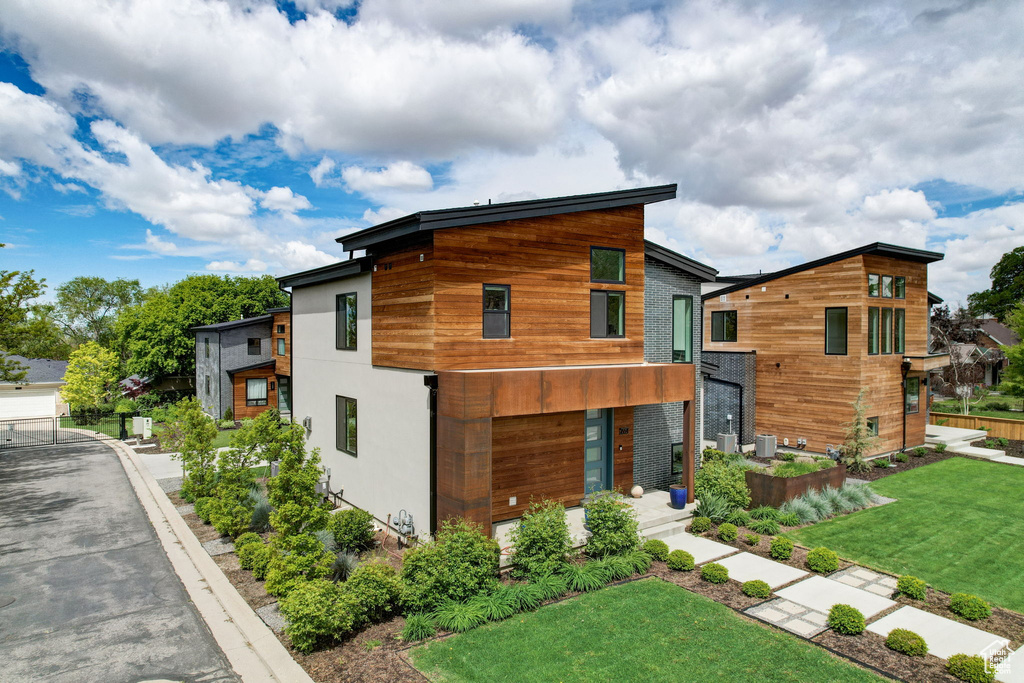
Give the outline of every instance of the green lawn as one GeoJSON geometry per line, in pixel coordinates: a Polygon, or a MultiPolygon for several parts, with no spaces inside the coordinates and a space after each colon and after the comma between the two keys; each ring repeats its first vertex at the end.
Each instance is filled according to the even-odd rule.
{"type": "MultiPolygon", "coordinates": [[[[981,401],[975,405],[971,405],[970,416],[987,417],[1020,420],[1024,420],[1024,412],[992,409],[989,404],[990,401],[999,404],[1008,404],[1012,407],[1019,408],[1022,403],[1019,399],[1001,396],[981,401]]],[[[957,401],[937,401],[932,404],[931,409],[933,413],[943,413],[960,414],[960,407],[957,401]]]]}
{"type": "Polygon", "coordinates": [[[214,448],[226,447],[230,445],[230,438],[235,433],[236,429],[230,429],[226,430],[219,430],[214,440],[213,445],[214,448]]]}
{"type": "Polygon", "coordinates": [[[880,479],[871,486],[878,493],[899,501],[826,521],[786,534],[808,547],[827,546],[845,558],[897,574],[913,574],[944,591],[974,593],[994,603],[1018,611],[1024,611],[1024,583],[1020,579],[1024,545],[1024,467],[958,458],[954,458],[880,479]]]}
{"type": "Polygon", "coordinates": [[[726,607],[674,585],[655,579],[647,579],[597,591],[415,649],[410,653],[415,666],[433,680],[449,681],[665,681],[674,683],[713,681],[877,681],[884,680],[801,640],[745,620],[726,607]]]}
{"type": "MultiPolygon", "coordinates": [[[[59,418],[59,424],[60,428],[69,428],[89,430],[99,432],[115,438],[120,438],[120,425],[116,413],[98,423],[88,424],[76,424],[75,418],[68,416],[63,416],[59,418]]],[[[131,418],[129,417],[126,422],[126,428],[129,436],[133,435],[131,418]]]]}

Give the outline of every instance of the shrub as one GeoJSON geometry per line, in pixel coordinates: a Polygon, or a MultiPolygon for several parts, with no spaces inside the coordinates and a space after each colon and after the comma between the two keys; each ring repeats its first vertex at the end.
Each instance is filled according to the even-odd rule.
{"type": "Polygon", "coordinates": [[[652,559],[660,561],[666,561],[669,553],[668,545],[663,541],[659,539],[651,539],[643,543],[642,550],[648,554],[652,559]]]}
{"type": "Polygon", "coordinates": [[[469,600],[478,606],[485,619],[489,621],[499,621],[507,618],[518,612],[518,603],[508,587],[500,585],[494,591],[481,594],[469,600]]]}
{"type": "Polygon", "coordinates": [[[830,573],[838,570],[839,559],[837,554],[833,551],[824,547],[818,547],[809,552],[806,559],[807,566],[813,571],[820,573],[830,573]]]}
{"type": "Polygon", "coordinates": [[[233,412],[231,407],[228,407],[224,412],[222,417],[224,421],[229,421],[234,422],[234,417],[233,412]]]}
{"type": "Polygon", "coordinates": [[[855,608],[851,606],[843,604],[836,604],[830,609],[827,622],[828,627],[832,629],[837,633],[844,635],[857,635],[862,633],[865,629],[865,618],[861,612],[855,608]]]}
{"type": "Polygon", "coordinates": [[[898,452],[893,455],[893,459],[897,462],[902,463],[907,463],[909,459],[908,453],[903,452],[898,452]]]}
{"type": "Polygon", "coordinates": [[[743,459],[742,453],[729,453],[708,447],[702,451],[701,458],[701,465],[711,462],[719,462],[732,463],[743,459]]]}
{"type": "Polygon", "coordinates": [[[766,535],[774,535],[780,533],[780,525],[777,521],[769,519],[763,519],[759,520],[753,520],[748,527],[753,531],[766,535]]]}
{"type": "Polygon", "coordinates": [[[727,568],[720,564],[712,562],[706,564],[701,567],[701,578],[704,580],[714,584],[725,584],[728,580],[728,572],[727,568]]]}
{"type": "Polygon", "coordinates": [[[914,448],[912,452],[915,457],[923,457],[928,453],[928,449],[922,446],[919,446],[914,448]]]}
{"type": "Polygon", "coordinates": [[[949,673],[959,679],[971,683],[989,683],[995,680],[995,668],[979,655],[955,654],[948,658],[946,668],[949,673]]]}
{"type": "Polygon", "coordinates": [[[950,610],[955,614],[971,621],[987,618],[991,615],[991,607],[986,601],[974,595],[962,593],[955,593],[950,596],[950,610]]]}
{"type": "Polygon", "coordinates": [[[880,469],[885,468],[889,468],[890,464],[887,458],[877,458],[871,461],[870,461],[873,466],[880,469]]]}
{"type": "Polygon", "coordinates": [[[220,430],[234,429],[236,423],[232,420],[225,419],[218,421],[217,425],[220,430]]]}
{"type": "Polygon", "coordinates": [[[600,557],[632,551],[640,545],[639,527],[634,509],[622,499],[621,495],[610,491],[595,493],[584,506],[586,521],[591,534],[584,551],[591,557],[600,557]]]}
{"type": "Polygon", "coordinates": [[[707,517],[695,517],[692,522],[689,531],[692,533],[704,533],[710,530],[712,525],[711,519],[707,517]]]}
{"type": "Polygon", "coordinates": [[[335,581],[345,581],[355,570],[359,564],[358,554],[351,551],[341,551],[336,553],[330,569],[330,577],[335,581]]]}
{"type": "MultiPolygon", "coordinates": [[[[238,495],[225,494],[226,498],[217,501],[210,506],[210,522],[218,532],[223,535],[236,536],[242,534],[250,529],[252,510],[238,502],[238,495]]],[[[248,494],[245,492],[243,500],[248,500],[248,494]]],[[[223,488],[218,485],[218,489],[223,488]]]]}
{"type": "Polygon", "coordinates": [[[161,442],[165,439],[177,454],[174,458],[182,461],[183,475],[181,495],[184,499],[192,501],[212,495],[216,471],[216,451],[212,445],[217,433],[216,425],[203,411],[201,403],[193,397],[183,399],[173,407],[173,420],[166,423],[161,433],[161,442]]]}
{"type": "Polygon", "coordinates": [[[695,566],[695,562],[693,556],[688,552],[681,549],[677,549],[670,552],[668,556],[667,563],[668,568],[677,571],[692,571],[695,566]]]}
{"type": "Polygon", "coordinates": [[[753,546],[757,545],[761,541],[761,536],[757,534],[744,534],[744,540],[748,545],[753,546]]]}
{"type": "Polygon", "coordinates": [[[320,529],[312,534],[320,541],[323,548],[326,552],[335,553],[338,549],[333,534],[327,529],[320,529]]]}
{"type": "Polygon", "coordinates": [[[771,471],[772,476],[787,478],[795,477],[819,471],[820,468],[817,462],[784,462],[773,467],[771,471]]]}
{"type": "Polygon", "coordinates": [[[519,583],[510,585],[506,589],[511,599],[519,611],[525,611],[535,609],[544,601],[544,595],[543,590],[533,583],[519,583]]]}
{"type": "Polygon", "coordinates": [[[351,508],[335,512],[329,520],[327,528],[333,536],[337,550],[359,551],[373,546],[375,534],[372,515],[364,510],[356,508],[351,508]]]}
{"type": "Polygon", "coordinates": [[[602,588],[608,582],[608,576],[604,567],[593,562],[589,562],[583,565],[569,564],[563,568],[563,574],[567,582],[568,588],[573,591],[586,592],[602,588]]]}
{"type": "Polygon", "coordinates": [[[812,523],[820,520],[816,511],[802,496],[791,500],[783,504],[782,509],[784,515],[792,514],[796,516],[800,524],[812,523]]]}
{"type": "Polygon", "coordinates": [[[499,547],[496,541],[483,535],[478,527],[469,521],[459,519],[444,521],[434,541],[407,550],[403,556],[402,577],[405,583],[404,601],[412,612],[427,612],[450,600],[463,601],[480,592],[483,587],[496,578],[499,564],[499,547]]]}
{"type": "Polygon", "coordinates": [[[315,448],[307,454],[304,445],[305,432],[301,425],[293,423],[286,426],[272,424],[275,411],[268,411],[272,417],[260,417],[253,421],[255,429],[267,428],[266,435],[259,435],[269,458],[280,459],[279,473],[268,481],[268,496],[273,509],[270,515],[271,524],[281,537],[310,533],[327,527],[330,517],[328,510],[323,507],[321,496],[315,491],[321,475],[319,450],[315,448]]]}
{"type": "Polygon", "coordinates": [[[394,568],[381,562],[370,562],[357,567],[344,585],[349,594],[356,598],[361,611],[356,623],[375,623],[385,620],[394,612],[402,593],[402,584],[394,568]]]}
{"type": "Polygon", "coordinates": [[[832,516],[832,510],[830,504],[819,491],[809,491],[802,496],[804,501],[814,512],[817,521],[827,519],[832,516]]]}
{"type": "Polygon", "coordinates": [[[252,570],[257,559],[265,555],[268,562],[270,548],[264,545],[261,538],[258,543],[254,542],[250,542],[240,546],[236,545],[236,553],[238,557],[239,563],[242,569],[252,570]]]}
{"type": "Polygon", "coordinates": [[[724,521],[735,525],[738,527],[743,527],[748,525],[751,520],[750,514],[742,510],[736,509],[724,521]]]}
{"type": "Polygon", "coordinates": [[[926,654],[928,650],[926,642],[921,636],[910,630],[897,628],[892,630],[888,635],[885,642],[887,647],[893,650],[909,656],[922,656],[926,654]]]}
{"type": "Polygon", "coordinates": [[[745,475],[742,469],[720,461],[705,462],[699,471],[695,474],[694,485],[694,493],[697,498],[702,501],[709,495],[716,495],[724,497],[728,500],[731,508],[747,508],[750,503],[750,492],[745,482],[745,475]]]}
{"type": "MultiPolygon", "coordinates": [[[[632,567],[634,573],[641,574],[645,574],[650,568],[652,561],[651,556],[642,551],[633,551],[622,556],[632,567]]],[[[666,557],[667,560],[667,552],[666,557]]]]}
{"type": "Polygon", "coordinates": [[[720,523],[724,521],[734,512],[735,508],[726,497],[715,494],[707,494],[699,500],[694,512],[696,516],[707,517],[716,523],[720,523]]]}
{"type": "Polygon", "coordinates": [[[935,453],[942,454],[947,450],[948,445],[939,443],[933,446],[935,453]]]}
{"type": "Polygon", "coordinates": [[[593,561],[594,563],[603,567],[611,582],[627,578],[633,574],[633,564],[621,555],[609,555],[602,559],[593,561]]]}
{"type": "Polygon", "coordinates": [[[572,548],[572,541],[567,522],[564,506],[560,502],[547,500],[531,504],[523,515],[518,525],[511,530],[510,538],[513,548],[511,563],[517,575],[521,577],[532,577],[551,572],[566,563],[568,555],[572,548]]]}
{"type": "Polygon", "coordinates": [[[795,453],[789,452],[782,452],[777,455],[778,459],[785,462],[791,462],[795,461],[796,457],[795,453]]]}
{"type": "Polygon", "coordinates": [[[915,600],[924,600],[926,597],[926,582],[914,576],[906,575],[898,577],[897,583],[897,593],[904,595],[915,600]]]}
{"type": "Polygon", "coordinates": [[[777,520],[780,514],[778,510],[770,506],[764,505],[757,507],[750,511],[750,517],[755,520],[777,520]]]}
{"type": "Polygon", "coordinates": [[[250,532],[240,534],[234,541],[234,545],[236,552],[241,548],[248,544],[254,543],[263,544],[263,539],[258,534],[250,532]]]}
{"type": "Polygon", "coordinates": [[[738,529],[734,524],[724,523],[718,526],[717,534],[720,539],[727,542],[731,542],[736,540],[738,533],[738,529]]]}
{"type": "Polygon", "coordinates": [[[448,601],[435,609],[432,615],[438,626],[443,629],[454,632],[464,632],[477,627],[484,623],[486,619],[480,605],[472,601],[463,602],[455,601],[448,601]]]}
{"type": "MultiPolygon", "coordinates": [[[[536,589],[541,596],[543,600],[555,599],[568,591],[568,584],[564,576],[556,574],[546,574],[535,577],[529,584],[536,589]]],[[[649,558],[645,555],[643,556],[649,563],[649,558]]]]}
{"type": "Polygon", "coordinates": [[[793,542],[786,538],[782,537],[774,537],[770,542],[769,553],[772,558],[779,560],[786,560],[790,558],[792,554],[794,546],[793,542]]]}
{"type": "Polygon", "coordinates": [[[425,614],[414,614],[407,617],[401,635],[402,640],[408,642],[425,640],[436,635],[436,626],[432,617],[425,614]]]}
{"type": "Polygon", "coordinates": [[[250,561],[253,577],[258,580],[265,580],[268,574],[270,563],[275,554],[272,548],[268,545],[258,546],[251,544],[248,548],[253,548],[252,557],[250,561]]]}
{"type": "Polygon", "coordinates": [[[316,647],[333,641],[352,629],[355,623],[354,610],[356,606],[353,598],[345,593],[338,585],[326,580],[308,581],[297,587],[279,602],[280,611],[287,621],[285,631],[296,650],[306,653],[312,652],[316,647]]]}
{"type": "Polygon", "coordinates": [[[872,503],[874,499],[874,495],[868,484],[844,484],[839,490],[842,495],[853,505],[855,510],[866,507],[872,503]]]}
{"type": "Polygon", "coordinates": [[[798,515],[794,512],[788,512],[780,515],[778,521],[780,525],[792,527],[798,526],[802,523],[798,515]]]}
{"type": "Polygon", "coordinates": [[[203,497],[196,500],[194,504],[194,513],[205,523],[209,525],[213,506],[218,502],[215,498],[209,497],[203,497]]]}
{"type": "Polygon", "coordinates": [[[250,519],[250,529],[257,533],[263,533],[270,530],[270,516],[272,509],[266,493],[262,488],[258,488],[249,492],[250,501],[252,512],[250,519]]]}
{"type": "Polygon", "coordinates": [[[275,539],[273,547],[277,552],[271,557],[266,576],[266,591],[272,595],[283,597],[304,581],[329,577],[334,558],[334,554],[325,551],[320,541],[311,534],[301,534],[283,539],[275,539]]]}
{"type": "Polygon", "coordinates": [[[765,582],[761,580],[753,580],[742,583],[742,592],[749,597],[765,599],[771,595],[771,587],[765,582]]]}
{"type": "Polygon", "coordinates": [[[821,496],[828,504],[833,514],[838,514],[848,512],[857,507],[837,489],[830,486],[825,486],[821,492],[821,496]]]}
{"type": "Polygon", "coordinates": [[[1010,406],[1009,402],[993,400],[990,400],[985,407],[986,410],[1001,411],[1010,411],[1010,406]]]}

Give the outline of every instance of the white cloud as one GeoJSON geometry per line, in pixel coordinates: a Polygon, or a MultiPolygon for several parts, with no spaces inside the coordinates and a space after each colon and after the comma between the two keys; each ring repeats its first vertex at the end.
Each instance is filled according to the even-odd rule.
{"type": "Polygon", "coordinates": [[[280,260],[283,266],[290,270],[304,270],[326,265],[339,261],[340,259],[317,249],[312,245],[299,241],[294,240],[285,243],[279,254],[280,260]]]}
{"type": "Polygon", "coordinates": [[[311,209],[312,205],[306,197],[294,193],[290,188],[284,187],[273,187],[265,193],[260,201],[261,206],[266,209],[288,214],[298,211],[311,209]]]}
{"type": "Polygon", "coordinates": [[[267,269],[267,264],[257,259],[249,259],[244,263],[240,263],[233,261],[212,261],[206,265],[206,269],[210,271],[242,273],[250,273],[265,272],[267,269]]]}
{"type": "Polygon", "coordinates": [[[375,225],[402,217],[411,212],[399,208],[391,207],[382,207],[376,210],[368,209],[363,213],[362,220],[371,225],[375,225]]]}
{"type": "Polygon", "coordinates": [[[936,218],[936,212],[928,203],[924,193],[920,191],[912,191],[908,189],[896,189],[894,190],[885,190],[875,195],[865,197],[863,204],[863,212],[866,217],[873,219],[905,219],[913,221],[922,221],[936,218]]]}
{"type": "Polygon", "coordinates": [[[344,182],[351,191],[367,194],[371,194],[381,189],[393,189],[403,191],[422,191],[431,189],[433,185],[432,175],[423,168],[407,161],[399,161],[379,170],[369,170],[356,166],[349,166],[344,168],[341,173],[344,182]]]}
{"type": "Polygon", "coordinates": [[[489,0],[485,2],[478,0],[364,0],[360,10],[361,16],[367,21],[384,20],[412,28],[431,29],[458,35],[474,35],[501,28],[508,29],[518,24],[557,25],[567,23],[571,16],[574,0],[489,0]]]}
{"type": "Polygon", "coordinates": [[[331,177],[332,173],[336,167],[336,163],[330,158],[325,155],[317,165],[307,172],[317,187],[324,187],[338,184],[337,179],[331,177]]]}

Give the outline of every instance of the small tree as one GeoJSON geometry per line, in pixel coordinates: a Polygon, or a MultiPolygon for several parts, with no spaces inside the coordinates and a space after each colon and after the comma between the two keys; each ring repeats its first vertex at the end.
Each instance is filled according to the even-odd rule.
{"type": "Polygon", "coordinates": [[[321,497],[315,490],[321,474],[319,450],[315,449],[307,455],[304,443],[304,431],[301,425],[290,424],[278,430],[276,439],[269,443],[265,452],[265,457],[281,460],[278,475],[268,480],[268,494],[270,502],[274,509],[271,515],[271,524],[280,537],[285,538],[303,533],[310,533],[326,528],[330,513],[322,505],[321,497]]]}
{"type": "Polygon", "coordinates": [[[219,532],[235,536],[249,529],[254,504],[250,492],[255,482],[255,477],[252,468],[261,461],[263,452],[271,442],[279,441],[280,423],[277,411],[272,409],[260,414],[256,419],[244,421],[241,428],[233,434],[230,448],[220,452],[217,461],[217,481],[215,493],[216,502],[211,505],[211,523],[219,532]]]}
{"type": "Polygon", "coordinates": [[[862,388],[859,393],[857,399],[852,403],[854,411],[853,419],[845,425],[845,440],[842,446],[843,462],[853,473],[862,473],[870,470],[870,466],[863,457],[878,443],[878,437],[869,431],[866,417],[869,406],[864,401],[866,390],[862,388]]]}
{"type": "Polygon", "coordinates": [[[164,433],[177,453],[171,457],[182,461],[183,469],[183,479],[181,495],[184,499],[192,501],[202,497],[210,496],[213,492],[215,477],[215,462],[216,452],[212,445],[217,433],[216,424],[203,412],[201,404],[194,396],[181,400],[176,406],[176,419],[166,427],[164,433]]]}
{"type": "Polygon", "coordinates": [[[962,414],[968,415],[971,407],[987,395],[987,391],[975,389],[983,381],[986,366],[1001,362],[1004,357],[1002,350],[979,347],[977,343],[981,323],[968,309],[960,308],[952,312],[945,305],[935,309],[931,321],[932,345],[934,349],[948,353],[950,357],[950,363],[937,377],[936,385],[939,390],[945,389],[956,397],[962,414]]]}
{"type": "Polygon", "coordinates": [[[115,380],[115,370],[117,359],[114,353],[104,348],[95,342],[89,342],[80,347],[72,353],[64,378],[66,383],[61,389],[61,395],[64,401],[76,409],[94,408],[105,401],[108,396],[109,387],[115,380]]]}

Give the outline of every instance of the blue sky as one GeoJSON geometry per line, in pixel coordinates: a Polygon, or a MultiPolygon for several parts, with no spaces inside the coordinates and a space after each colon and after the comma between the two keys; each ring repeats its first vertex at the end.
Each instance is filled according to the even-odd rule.
{"type": "Polygon", "coordinates": [[[138,278],[145,286],[172,282],[192,272],[286,274],[343,258],[334,237],[419,209],[600,191],[668,182],[679,183],[679,198],[647,209],[648,238],[728,272],[768,271],[877,240],[942,251],[947,259],[930,268],[930,288],[953,303],[988,285],[987,273],[1003,252],[1024,244],[1023,165],[1024,9],[1017,3],[925,0],[850,3],[616,2],[609,0],[301,0],[280,4],[255,0],[80,1],[10,0],[0,16],[0,243],[0,269],[36,269],[52,286],[78,275],[138,278]]]}

